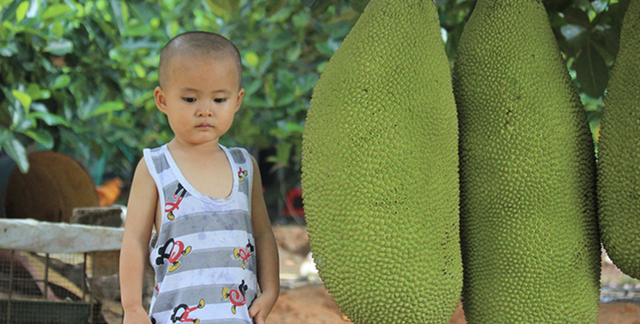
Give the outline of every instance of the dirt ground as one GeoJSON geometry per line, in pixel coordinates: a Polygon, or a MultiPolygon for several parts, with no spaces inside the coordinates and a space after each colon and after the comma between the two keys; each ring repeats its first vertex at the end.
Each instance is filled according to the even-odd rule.
{"type": "MultiPolygon", "coordinates": [[[[312,274],[306,276],[310,261],[307,257],[309,252],[308,239],[305,228],[298,225],[275,225],[274,230],[280,254],[281,286],[281,293],[280,297],[267,321],[268,324],[296,324],[300,323],[313,324],[317,323],[328,324],[344,324],[350,322],[341,312],[318,278],[312,274]]],[[[620,272],[604,255],[601,281],[603,286],[598,324],[640,324],[640,294],[631,292],[631,290],[639,291],[640,287],[640,281],[629,278],[620,272]]],[[[461,324],[466,323],[460,303],[448,324],[461,324]]]]}

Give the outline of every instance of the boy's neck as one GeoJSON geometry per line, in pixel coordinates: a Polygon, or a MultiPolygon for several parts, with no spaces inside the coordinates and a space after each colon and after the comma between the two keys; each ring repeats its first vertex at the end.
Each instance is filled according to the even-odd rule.
{"type": "Polygon", "coordinates": [[[213,141],[202,144],[194,145],[188,143],[184,143],[174,137],[167,145],[168,149],[172,152],[179,153],[186,153],[190,155],[208,155],[222,151],[218,144],[218,141],[213,141]]]}

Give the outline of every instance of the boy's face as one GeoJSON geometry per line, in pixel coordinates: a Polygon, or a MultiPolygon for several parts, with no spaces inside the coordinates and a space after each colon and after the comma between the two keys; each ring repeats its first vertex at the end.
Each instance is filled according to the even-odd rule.
{"type": "Polygon", "coordinates": [[[205,144],[219,139],[231,126],[235,113],[240,107],[244,93],[244,89],[239,88],[238,72],[234,61],[230,58],[215,59],[203,57],[193,57],[182,55],[178,55],[171,60],[165,86],[155,88],[154,94],[157,107],[167,115],[171,127],[177,140],[183,144],[192,145],[205,144]]]}

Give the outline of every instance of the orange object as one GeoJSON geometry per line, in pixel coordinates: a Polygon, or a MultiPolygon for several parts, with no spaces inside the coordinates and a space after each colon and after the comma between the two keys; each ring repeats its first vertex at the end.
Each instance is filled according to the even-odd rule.
{"type": "Polygon", "coordinates": [[[303,208],[302,197],[302,191],[300,186],[296,186],[287,193],[285,204],[285,208],[284,215],[290,217],[302,217],[306,215],[303,208]]]}
{"type": "Polygon", "coordinates": [[[122,181],[118,178],[115,178],[105,183],[100,186],[96,187],[96,190],[99,197],[99,206],[104,207],[109,206],[115,203],[119,196],[121,192],[122,181]]]}

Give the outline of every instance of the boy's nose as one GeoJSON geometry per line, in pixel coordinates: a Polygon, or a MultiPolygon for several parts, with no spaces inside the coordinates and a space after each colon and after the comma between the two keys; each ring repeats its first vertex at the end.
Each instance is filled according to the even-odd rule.
{"type": "Polygon", "coordinates": [[[198,108],[197,115],[199,117],[212,117],[213,115],[213,110],[212,108],[207,106],[204,106],[199,109],[198,108]]]}

